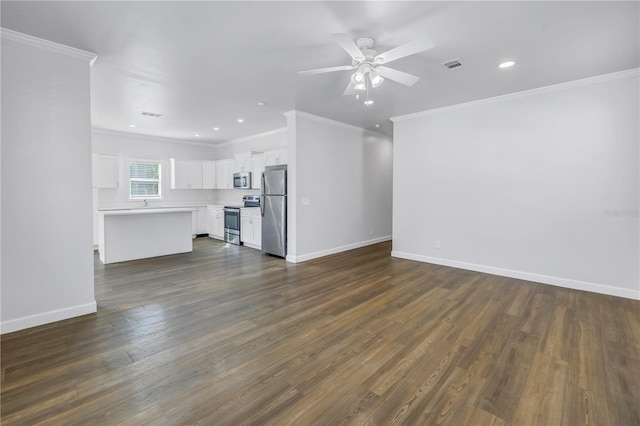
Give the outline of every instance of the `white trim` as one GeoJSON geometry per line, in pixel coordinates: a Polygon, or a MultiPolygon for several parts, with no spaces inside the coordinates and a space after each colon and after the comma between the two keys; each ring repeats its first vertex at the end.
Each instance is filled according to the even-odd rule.
{"type": "Polygon", "coordinates": [[[97,312],[97,304],[95,300],[93,302],[81,305],[72,306],[67,308],[60,309],[23,317],[5,321],[0,324],[0,334],[4,334],[37,326],[97,312]]]}
{"type": "Polygon", "coordinates": [[[633,299],[640,300],[640,290],[633,290],[601,284],[532,273],[464,262],[448,259],[426,256],[403,252],[396,251],[392,251],[390,256],[394,257],[446,266],[490,274],[546,284],[567,288],[633,299]]]}
{"type": "Polygon", "coordinates": [[[321,123],[335,126],[340,127],[351,130],[362,131],[368,134],[389,138],[389,136],[385,134],[353,125],[319,116],[297,110],[294,110],[283,113],[288,119],[291,116],[296,115],[321,123]]]}
{"type": "Polygon", "coordinates": [[[287,127],[283,127],[277,129],[257,134],[244,137],[223,142],[215,145],[217,147],[222,147],[238,143],[252,140],[261,137],[267,136],[281,132],[287,132],[287,127]]]}
{"type": "Polygon", "coordinates": [[[394,117],[389,118],[394,123],[401,121],[423,117],[445,112],[504,101],[523,98],[536,95],[563,90],[571,88],[595,84],[606,81],[610,81],[635,76],[640,76],[640,67],[632,69],[568,82],[517,92],[511,93],[494,97],[477,100],[423,111],[394,117]]]}
{"type": "MultiPolygon", "coordinates": [[[[193,141],[166,137],[161,136],[147,135],[129,132],[107,129],[95,127],[92,127],[92,132],[100,134],[111,135],[123,137],[132,137],[149,140],[160,141],[174,143],[178,143],[187,144],[210,148],[215,149],[218,145],[212,143],[200,142],[193,141]]],[[[217,161],[215,160],[202,160],[205,161],[217,161]]]]}
{"type": "Polygon", "coordinates": [[[363,247],[391,240],[391,235],[389,235],[365,241],[363,241],[346,245],[329,249],[307,254],[296,256],[286,255],[286,261],[293,263],[298,263],[338,253],[363,247]]]}
{"type": "Polygon", "coordinates": [[[1,28],[1,38],[38,48],[52,52],[62,54],[79,59],[88,61],[92,65],[94,64],[98,54],[54,42],[18,32],[5,28],[1,28]]]}

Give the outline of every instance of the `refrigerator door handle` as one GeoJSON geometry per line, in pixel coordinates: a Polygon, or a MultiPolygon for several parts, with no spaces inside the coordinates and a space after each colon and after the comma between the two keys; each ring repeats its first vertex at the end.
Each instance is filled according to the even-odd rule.
{"type": "Polygon", "coordinates": [[[264,212],[265,192],[265,176],[264,171],[261,175],[261,187],[260,202],[261,216],[264,216],[264,212]]]}

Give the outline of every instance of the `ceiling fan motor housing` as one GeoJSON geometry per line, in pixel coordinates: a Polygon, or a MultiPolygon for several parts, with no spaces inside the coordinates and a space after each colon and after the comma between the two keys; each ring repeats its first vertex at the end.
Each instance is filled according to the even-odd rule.
{"type": "Polygon", "coordinates": [[[373,38],[369,37],[364,37],[356,40],[356,44],[361,50],[366,49],[371,49],[376,41],[373,38]]]}
{"type": "Polygon", "coordinates": [[[356,44],[362,53],[364,57],[359,61],[354,59],[353,66],[356,66],[362,63],[368,62],[373,65],[375,56],[378,55],[376,51],[372,49],[375,42],[373,38],[368,37],[364,37],[356,40],[356,44]]]}

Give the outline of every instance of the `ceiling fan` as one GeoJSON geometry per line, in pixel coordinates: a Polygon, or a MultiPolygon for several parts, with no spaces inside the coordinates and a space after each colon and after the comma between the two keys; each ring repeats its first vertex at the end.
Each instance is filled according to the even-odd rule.
{"type": "MultiPolygon", "coordinates": [[[[344,96],[356,94],[359,89],[368,91],[369,87],[378,87],[386,78],[410,87],[418,81],[419,77],[385,66],[389,62],[433,48],[435,46],[426,36],[379,54],[373,48],[375,42],[374,38],[366,37],[360,38],[354,41],[348,34],[339,33],[331,35],[352,58],[351,65],[340,66],[300,71],[299,74],[309,75],[339,71],[356,70],[352,75],[349,83],[343,94],[344,96]]],[[[367,99],[364,103],[368,105],[374,102],[367,99]]]]}

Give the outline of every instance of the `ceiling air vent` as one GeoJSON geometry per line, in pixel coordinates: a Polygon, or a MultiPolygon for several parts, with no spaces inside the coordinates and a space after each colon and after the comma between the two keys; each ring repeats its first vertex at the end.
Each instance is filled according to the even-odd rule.
{"type": "Polygon", "coordinates": [[[156,118],[161,117],[164,115],[162,114],[145,111],[142,111],[141,114],[145,116],[156,117],[156,118]]]}
{"type": "Polygon", "coordinates": [[[458,68],[462,66],[462,64],[459,59],[453,59],[442,64],[445,68],[449,69],[453,69],[458,68]]]}

